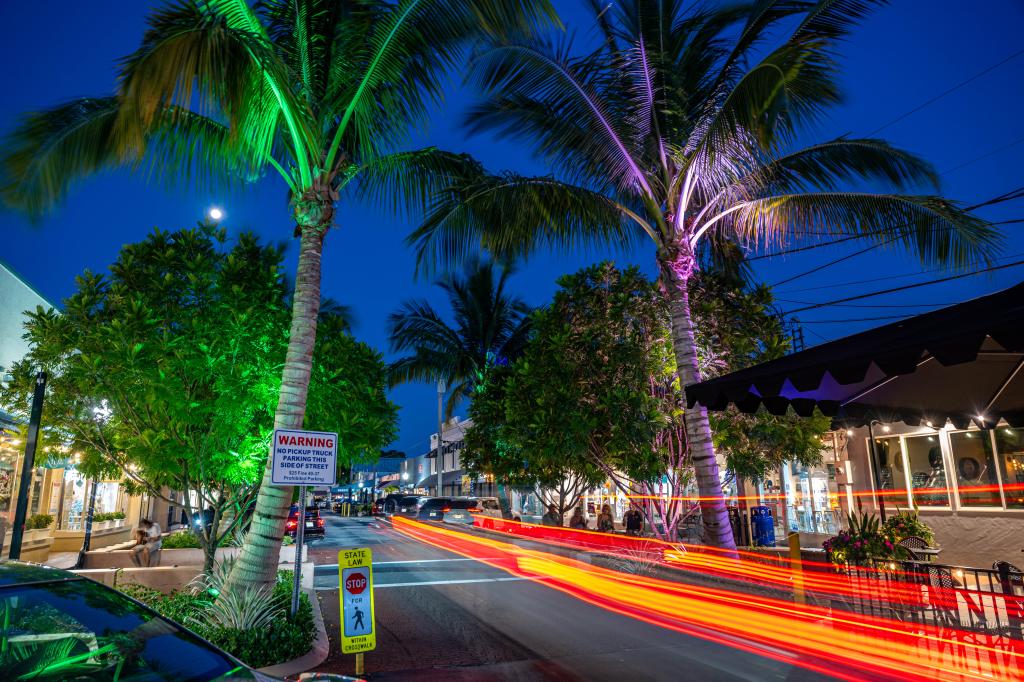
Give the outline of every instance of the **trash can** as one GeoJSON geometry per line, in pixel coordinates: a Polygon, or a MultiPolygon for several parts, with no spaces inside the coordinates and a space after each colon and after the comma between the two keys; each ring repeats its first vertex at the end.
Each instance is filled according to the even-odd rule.
{"type": "Polygon", "coordinates": [[[767,506],[756,506],[751,508],[751,521],[753,537],[753,545],[758,546],[774,546],[775,542],[774,521],[771,508],[767,506]]]}

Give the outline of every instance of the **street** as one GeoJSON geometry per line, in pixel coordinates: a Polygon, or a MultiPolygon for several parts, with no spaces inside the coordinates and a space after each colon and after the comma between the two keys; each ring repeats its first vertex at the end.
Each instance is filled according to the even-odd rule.
{"type": "Polygon", "coordinates": [[[327,535],[309,546],[316,565],[315,584],[332,644],[332,656],[317,670],[353,674],[355,657],[336,653],[339,612],[337,551],[347,547],[368,547],[373,551],[377,626],[377,649],[365,655],[366,678],[379,680],[810,680],[822,677],[795,666],[651,625],[580,601],[537,582],[513,577],[497,568],[416,541],[391,529],[386,521],[367,518],[343,518],[325,512],[327,535]]]}

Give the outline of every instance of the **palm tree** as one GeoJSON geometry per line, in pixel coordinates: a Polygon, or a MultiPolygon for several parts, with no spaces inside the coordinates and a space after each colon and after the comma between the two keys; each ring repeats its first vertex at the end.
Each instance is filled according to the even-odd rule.
{"type": "Polygon", "coordinates": [[[399,310],[389,315],[388,330],[393,351],[409,354],[392,363],[389,369],[392,385],[415,381],[431,382],[442,379],[450,389],[444,415],[448,419],[460,401],[471,397],[489,366],[509,364],[523,354],[529,333],[529,308],[522,300],[506,293],[506,284],[512,269],[503,266],[497,274],[493,263],[473,260],[466,266],[464,275],[449,275],[435,283],[446,293],[454,318],[454,325],[449,325],[428,302],[421,300],[405,301],[399,310]]]}
{"type": "MultiPolygon", "coordinates": [[[[446,183],[451,167],[465,162],[457,156],[431,149],[396,153],[390,151],[441,97],[445,70],[457,62],[469,40],[483,32],[497,33],[556,19],[547,2],[522,3],[517,0],[263,0],[253,7],[245,0],[177,0],[152,13],[140,47],[123,61],[117,91],[113,96],[79,99],[27,117],[8,141],[1,192],[6,203],[35,216],[62,200],[77,179],[108,167],[149,165],[164,178],[217,182],[254,180],[275,173],[287,187],[300,249],[291,321],[275,428],[302,428],[320,300],[321,257],[325,235],[335,222],[335,206],[343,193],[354,193],[399,208],[417,204],[446,183]]],[[[291,490],[270,485],[268,468],[256,505],[251,529],[232,575],[232,583],[269,584],[274,578],[291,490]]]]}
{"type": "MultiPolygon", "coordinates": [[[[675,0],[634,0],[611,4],[589,1],[602,41],[594,52],[574,57],[568,44],[538,37],[498,41],[476,55],[474,77],[485,98],[470,112],[470,125],[531,143],[553,172],[550,176],[490,175],[468,164],[459,183],[434,199],[432,211],[409,241],[417,245],[421,262],[427,265],[460,257],[481,244],[497,256],[514,258],[545,246],[577,247],[589,243],[630,243],[645,238],[654,243],[660,282],[668,299],[679,378],[684,385],[700,381],[687,283],[710,243],[731,238],[749,246],[800,236],[854,234],[879,242],[900,244],[917,252],[922,260],[958,266],[987,259],[998,239],[993,227],[939,196],[907,194],[918,185],[938,186],[931,165],[880,140],[842,137],[794,150],[799,130],[840,99],[834,48],[872,8],[872,0],[767,0],[717,9],[699,3],[686,10],[675,0]],[[886,192],[865,191],[873,185],[885,185],[886,192]]],[[[697,405],[685,413],[686,434],[703,503],[702,514],[708,543],[734,549],[706,412],[697,405]]]]}

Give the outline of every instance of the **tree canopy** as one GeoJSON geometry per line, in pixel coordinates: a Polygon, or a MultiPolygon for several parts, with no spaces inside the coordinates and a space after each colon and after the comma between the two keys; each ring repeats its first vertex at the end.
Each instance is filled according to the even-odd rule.
{"type": "MultiPolygon", "coordinates": [[[[224,230],[203,224],[195,229],[172,232],[155,231],[140,243],[125,245],[107,276],[87,271],[77,278],[77,291],[64,302],[64,312],[40,309],[29,313],[25,331],[31,352],[12,369],[17,381],[5,390],[4,401],[26,412],[35,368],[47,369],[51,377],[43,413],[49,451],[77,453],[82,471],[92,477],[123,477],[127,488],[165,497],[169,491],[196,491],[199,509],[184,496],[189,515],[212,506],[217,523],[227,513],[235,520],[256,494],[268,448],[287,337],[288,308],[281,251],[244,232],[230,247],[224,230]]],[[[347,319],[324,313],[325,331],[316,348],[307,427],[339,431],[345,458],[370,459],[395,435],[396,408],[385,397],[385,367],[380,355],[346,334],[347,319]]],[[[205,542],[212,548],[220,538],[206,532],[205,542]]]]}

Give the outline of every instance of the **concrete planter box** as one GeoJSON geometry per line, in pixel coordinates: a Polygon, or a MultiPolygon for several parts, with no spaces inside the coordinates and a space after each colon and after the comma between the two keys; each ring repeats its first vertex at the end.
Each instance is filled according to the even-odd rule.
{"type": "MultiPolygon", "coordinates": [[[[131,534],[130,529],[122,525],[118,527],[104,528],[98,528],[98,524],[94,524],[89,548],[93,550],[124,543],[131,540],[131,534]]],[[[84,530],[53,530],[52,534],[53,538],[52,552],[76,552],[81,550],[84,539],[84,530]]]]}
{"type": "MultiPolygon", "coordinates": [[[[91,551],[86,554],[84,569],[98,569],[135,568],[131,561],[131,550],[126,548],[91,551]]],[[[199,548],[187,548],[183,549],[161,549],[160,567],[174,567],[193,566],[202,567],[204,560],[203,550],[199,548]]],[[[235,547],[223,547],[216,550],[216,561],[236,557],[241,548],[235,547]]],[[[294,564],[295,551],[294,546],[281,548],[280,563],[294,564]]],[[[304,549],[304,560],[308,558],[308,544],[304,549]]]]}
{"type": "MultiPolygon", "coordinates": [[[[23,534],[20,560],[44,563],[49,556],[54,542],[49,528],[25,530],[23,534]]],[[[4,559],[8,558],[12,539],[12,531],[8,529],[3,540],[3,551],[0,557],[4,559]]]]}

